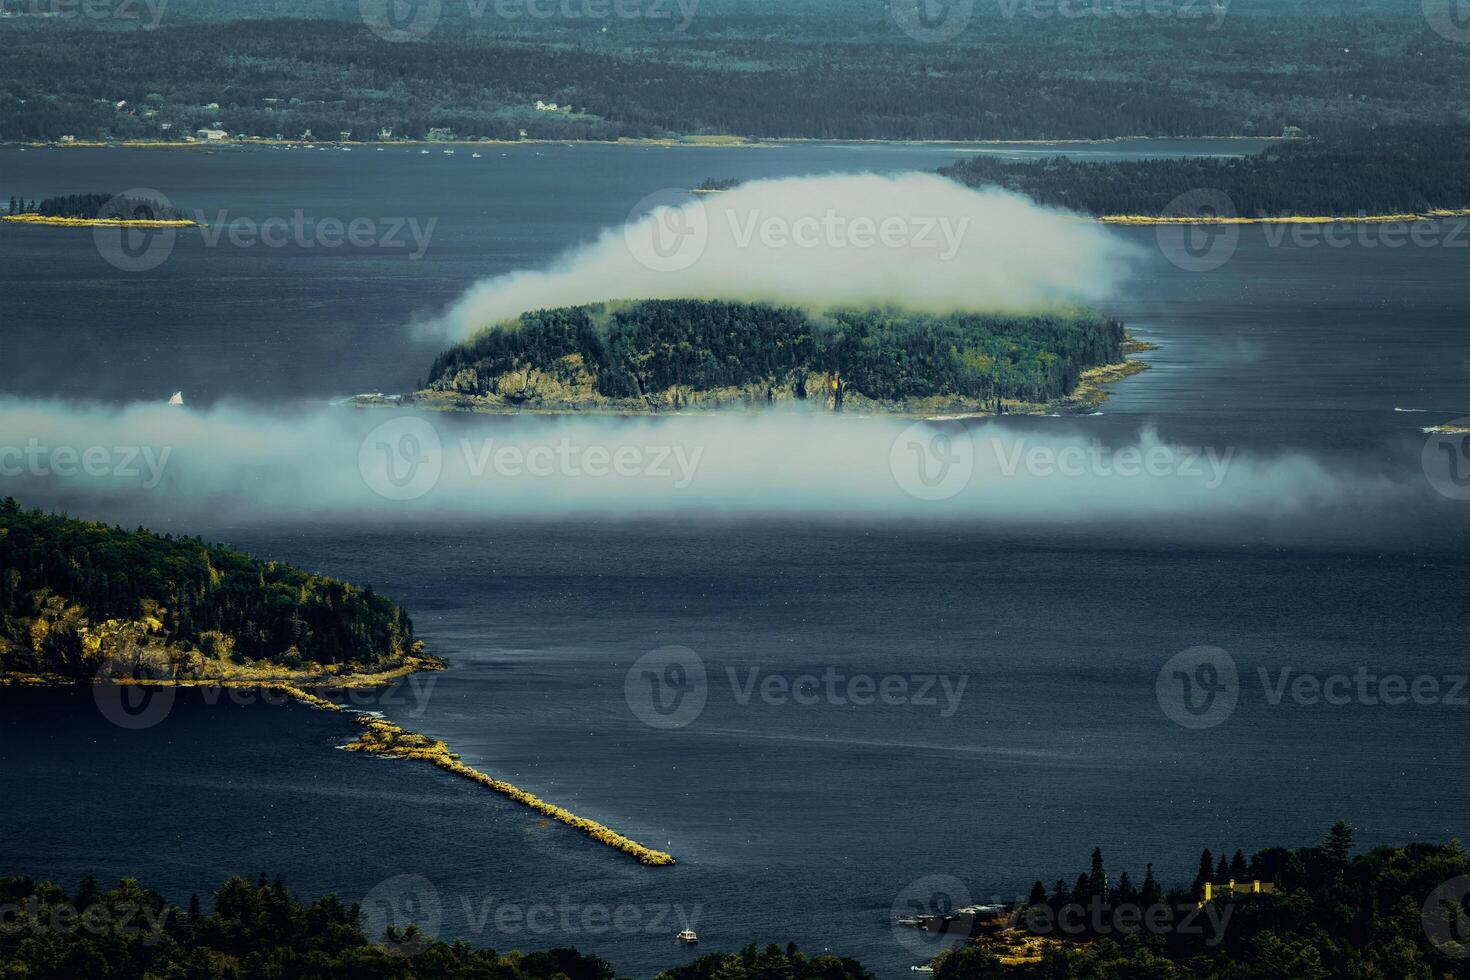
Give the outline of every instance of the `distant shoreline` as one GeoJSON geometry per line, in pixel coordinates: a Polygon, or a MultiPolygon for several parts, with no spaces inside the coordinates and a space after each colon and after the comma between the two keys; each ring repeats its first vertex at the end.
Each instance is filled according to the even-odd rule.
{"type": "Polygon", "coordinates": [[[1096,138],[985,138],[942,140],[910,139],[851,139],[808,137],[778,137],[760,138],[725,135],[674,137],[625,137],[614,140],[552,139],[532,138],[513,140],[498,139],[357,141],[255,138],[205,141],[80,141],[67,143],[37,140],[16,140],[0,142],[0,146],[29,148],[86,149],[116,148],[139,149],[199,149],[274,146],[368,147],[390,147],[583,146],[667,147],[672,148],[772,148],[805,145],[903,146],[948,147],[1017,145],[1100,145],[1125,142],[1170,142],[1193,141],[1228,142],[1273,142],[1304,138],[1300,137],[1225,135],[1201,136],[1120,136],[1096,138]]]}

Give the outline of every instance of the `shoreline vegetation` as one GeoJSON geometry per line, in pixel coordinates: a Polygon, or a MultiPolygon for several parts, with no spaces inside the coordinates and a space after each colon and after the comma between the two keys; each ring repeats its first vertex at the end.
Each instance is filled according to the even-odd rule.
{"type": "MultiPolygon", "coordinates": [[[[320,710],[346,714],[350,710],[321,695],[334,691],[382,688],[417,672],[446,670],[445,662],[425,653],[404,611],[371,591],[191,538],[156,535],[22,509],[12,497],[0,504],[0,687],[74,687],[97,684],[166,688],[233,688],[275,692],[320,710]]],[[[365,713],[354,712],[364,734],[346,748],[385,757],[423,759],[581,831],[647,865],[672,865],[675,859],[464,764],[447,746],[365,713]]]]}
{"type": "MultiPolygon", "coordinates": [[[[1149,864],[1141,881],[1110,873],[1099,847],[1074,882],[1060,877],[1051,888],[1037,879],[1025,900],[961,908],[935,907],[944,896],[921,895],[890,928],[925,933],[924,946],[937,952],[930,964],[911,968],[940,980],[1186,980],[1324,980],[1329,977],[1460,978],[1470,976],[1460,900],[1470,860],[1459,840],[1381,845],[1355,854],[1354,830],[1341,820],[1315,846],[1267,846],[1248,858],[1243,851],[1202,852],[1191,884],[1166,888],[1149,864]]],[[[384,980],[498,978],[505,980],[611,980],[619,974],[607,960],[569,948],[505,954],[438,934],[439,920],[416,922],[422,906],[393,905],[390,917],[368,903],[349,904],[329,895],[307,905],[262,872],[257,880],[233,877],[214,893],[214,911],[207,916],[196,893],[183,910],[129,878],[106,892],[88,877],[73,890],[29,877],[0,877],[0,904],[12,911],[0,936],[0,958],[21,976],[177,977],[207,975],[345,980],[370,976],[384,980]]],[[[794,945],[759,947],[752,941],[738,952],[713,951],[658,973],[654,980],[873,980],[875,973],[857,960],[832,954],[808,957],[794,945]]]]}
{"type": "Polygon", "coordinates": [[[1032,315],[917,313],[895,309],[853,309],[818,312],[759,303],[688,300],[614,301],[531,312],[486,330],[440,354],[431,369],[427,386],[407,396],[359,395],[350,402],[359,407],[412,404],[429,410],[510,413],[635,415],[788,409],[916,417],[1058,413],[1092,408],[1107,396],[1100,386],[1148,369],[1135,355],[1152,348],[1127,334],[1122,324],[1087,309],[1032,315]]]}
{"type": "Polygon", "coordinates": [[[971,188],[1002,188],[1041,203],[1114,224],[1385,223],[1470,217],[1470,124],[1385,125],[1377,130],[1325,137],[1274,142],[1254,156],[1116,160],[1075,160],[1062,156],[1030,161],[1007,160],[993,155],[973,155],[941,169],[939,173],[971,188]]]}

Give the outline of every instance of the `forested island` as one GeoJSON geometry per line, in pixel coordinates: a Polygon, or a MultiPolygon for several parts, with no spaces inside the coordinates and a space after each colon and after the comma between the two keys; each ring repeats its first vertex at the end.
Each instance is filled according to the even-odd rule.
{"type": "Polygon", "coordinates": [[[101,674],[161,681],[277,679],[379,673],[441,666],[424,654],[406,612],[374,591],[190,537],[173,537],[23,509],[12,497],[0,502],[0,679],[64,682],[89,681],[101,674]]]}
{"type": "MultiPolygon", "coordinates": [[[[981,919],[951,914],[946,939],[955,945],[932,962],[934,980],[1327,980],[1333,978],[1428,980],[1470,977],[1470,956],[1454,925],[1456,880],[1470,873],[1470,859],[1459,843],[1382,846],[1354,856],[1352,830],[1339,822],[1316,847],[1273,847],[1215,863],[1207,850],[1191,887],[1164,889],[1149,872],[1137,885],[1125,874],[1110,879],[1099,850],[1072,887],[1060,881],[1050,893],[1040,884],[1010,915],[981,919]]],[[[281,879],[233,877],[214,893],[211,912],[196,894],[183,909],[131,879],[105,891],[88,878],[74,890],[24,877],[0,878],[0,904],[13,910],[0,934],[0,960],[19,976],[39,978],[262,977],[290,980],[412,980],[419,977],[512,980],[614,980],[616,969],[602,958],[567,949],[509,954],[441,940],[404,921],[390,922],[382,935],[368,935],[365,908],[328,897],[305,904],[281,879]]],[[[809,956],[793,945],[751,945],[738,952],[713,952],[659,974],[657,980],[873,980],[874,974],[854,959],[833,955],[809,956]]]]}
{"type": "Polygon", "coordinates": [[[1001,186],[1040,202],[1096,216],[1168,216],[1181,200],[1192,210],[1191,194],[1204,190],[1224,192],[1239,217],[1397,215],[1427,215],[1436,211],[1470,209],[1470,125],[1400,125],[1328,137],[1277,142],[1259,154],[1234,158],[1204,158],[1077,162],[1060,156],[1041,162],[1014,162],[991,156],[973,156],[940,171],[967,186],[1001,186]]]}
{"type": "Polygon", "coordinates": [[[1126,359],[1124,325],[1089,310],[1034,315],[930,314],[888,309],[812,311],[764,304],[693,300],[660,300],[609,303],[527,312],[514,322],[493,327],[439,355],[417,400],[432,406],[489,411],[543,410],[637,413],[665,410],[748,408],[798,404],[831,411],[847,409],[903,413],[1033,411],[1069,398],[1087,401],[1096,383],[1142,367],[1126,359]]]}
{"type": "Polygon", "coordinates": [[[80,226],[110,225],[125,226],[191,226],[197,223],[179,211],[154,199],[102,193],[89,193],[54,197],[28,203],[21,198],[10,197],[8,213],[0,217],[9,222],[21,224],[80,226]]]}

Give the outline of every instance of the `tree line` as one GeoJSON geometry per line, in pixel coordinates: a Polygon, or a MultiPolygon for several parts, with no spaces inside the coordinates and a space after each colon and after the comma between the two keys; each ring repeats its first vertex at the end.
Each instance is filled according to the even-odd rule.
{"type": "Polygon", "coordinates": [[[1041,162],[1018,163],[991,156],[974,156],[943,169],[942,173],[970,187],[997,186],[1023,194],[1041,203],[1090,214],[1195,215],[1202,205],[1218,207],[1222,199],[1199,191],[1223,192],[1239,216],[1398,214],[1470,207],[1470,125],[1462,124],[1404,125],[1273,144],[1260,154],[1240,157],[1078,162],[1060,156],[1041,162]]]}
{"type": "Polygon", "coordinates": [[[161,535],[23,509],[12,497],[0,502],[0,669],[87,677],[98,669],[86,637],[106,620],[138,621],[151,617],[159,624],[148,640],[236,661],[265,660],[296,668],[311,664],[375,665],[400,659],[414,649],[412,621],[402,609],[373,591],[277,562],[261,561],[239,551],[194,537],[161,535]]]}
{"type": "Polygon", "coordinates": [[[689,300],[659,300],[529,311],[512,324],[493,328],[440,354],[430,370],[430,390],[476,396],[505,394],[504,377],[534,369],[570,384],[585,375],[602,397],[615,400],[648,398],[672,388],[712,391],[720,389],[795,385],[798,397],[825,398],[825,391],[806,391],[806,378],[839,375],[845,391],[888,403],[939,396],[1045,402],[1071,393],[1085,368],[1122,361],[1123,325],[1095,313],[1083,311],[1029,316],[961,313],[938,315],[886,309],[838,310],[822,313],[763,304],[689,300]]]}
{"type": "Polygon", "coordinates": [[[861,36],[797,35],[700,20],[691,32],[596,31],[554,40],[443,24],[425,45],[378,40],[358,22],[263,19],[220,24],[168,20],[156,30],[97,30],[67,22],[7,30],[6,57],[0,65],[0,139],[181,139],[203,128],[253,136],[375,139],[380,132],[417,140],[444,129],[464,138],[606,139],[700,133],[846,139],[1020,139],[1214,135],[1277,136],[1289,125],[1313,131],[1470,117],[1470,48],[1441,39],[1421,18],[1230,17],[1215,31],[1180,19],[1093,19],[1080,23],[1037,22],[1024,16],[947,44],[915,44],[886,23],[861,36]],[[572,112],[537,112],[537,99],[572,107],[572,112]]]}

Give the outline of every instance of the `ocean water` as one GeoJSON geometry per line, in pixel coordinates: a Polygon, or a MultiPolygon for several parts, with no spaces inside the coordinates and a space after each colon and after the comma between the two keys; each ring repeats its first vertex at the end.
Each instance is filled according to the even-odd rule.
{"type": "MultiPolygon", "coordinates": [[[[774,941],[857,956],[882,976],[904,975],[935,950],[891,923],[917,907],[1019,898],[1034,880],[1073,879],[1100,845],[1112,871],[1187,881],[1199,852],[1315,842],[1336,819],[1348,819],[1364,844],[1466,836],[1468,707],[1449,696],[1429,704],[1311,703],[1271,692],[1300,674],[1434,677],[1445,696],[1465,669],[1466,507],[1434,491],[1423,469],[1424,427],[1469,413],[1465,248],[1313,246],[1244,231],[1230,263],[1201,274],[1171,264],[1150,229],[1129,229],[1143,259],[1109,310],[1154,344],[1151,371],[1117,384],[1098,417],[1007,421],[1039,441],[1065,432],[1123,445],[1151,430],[1170,443],[1235,449],[1251,462],[1293,459],[1347,488],[1334,502],[1268,514],[1269,492],[1242,515],[1182,510],[1098,520],[1080,488],[1074,510],[1020,520],[986,513],[942,520],[797,512],[408,520],[392,510],[323,520],[195,514],[186,521],[146,501],[95,516],[190,531],[376,587],[410,609],[420,636],[452,666],[359,704],[447,742],[471,764],[678,857],[679,865],[653,870],[434,768],[334,751],[354,734],[351,719],[294,706],[176,697],[157,724],[131,731],[109,722],[90,693],[0,693],[0,767],[13,791],[0,798],[0,872],[139,878],[181,901],[234,873],[281,872],[297,890],[410,911],[434,932],[503,950],[571,945],[608,956],[624,975],[645,977],[692,956],[672,936],[692,924],[705,951],[774,941]],[[1158,687],[1174,655],[1201,646],[1224,650],[1238,671],[1236,706],[1210,728],[1173,722],[1158,687]],[[704,672],[702,705],[670,728],[642,696],[640,657],[669,646],[704,672]],[[854,704],[853,676],[904,692],[890,703],[854,704]],[[833,674],[838,696],[808,694],[833,674]]],[[[200,155],[0,150],[0,182],[34,197],[102,182],[157,187],[177,201],[263,213],[393,213],[461,217],[419,264],[392,257],[180,250],[157,274],[120,275],[74,234],[0,228],[5,394],[123,404],[186,388],[195,402],[261,406],[409,386],[436,348],[403,327],[483,275],[533,265],[621,220],[643,195],[710,177],[939,166],[954,150],[813,146],[767,150],[523,149],[478,160],[335,151],[200,155]]],[[[65,493],[27,484],[28,504],[71,504],[65,493]]]]}

